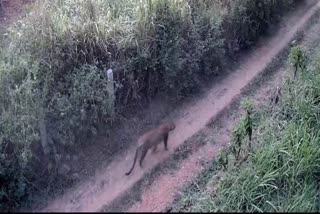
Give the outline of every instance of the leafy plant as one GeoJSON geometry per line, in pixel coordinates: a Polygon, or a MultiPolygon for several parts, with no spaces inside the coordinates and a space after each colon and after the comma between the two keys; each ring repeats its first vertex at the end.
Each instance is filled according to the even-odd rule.
{"type": "Polygon", "coordinates": [[[252,134],[253,124],[251,116],[254,106],[252,101],[246,100],[245,100],[241,102],[241,108],[245,110],[246,111],[246,115],[240,119],[238,123],[234,128],[231,133],[231,150],[235,157],[236,161],[238,161],[240,157],[240,153],[242,149],[242,143],[246,136],[250,137],[249,138],[249,148],[251,151],[251,144],[252,134]]]}
{"type": "Polygon", "coordinates": [[[150,99],[160,92],[176,98],[181,98],[197,90],[203,79],[222,72],[227,59],[238,50],[249,47],[263,32],[269,24],[275,22],[274,18],[294,3],[285,0],[273,1],[265,0],[259,3],[253,0],[241,1],[151,0],[142,1],[130,0],[44,0],[35,2],[36,6],[21,20],[12,25],[3,36],[3,45],[0,50],[0,155],[4,155],[1,160],[3,168],[1,178],[5,187],[0,190],[2,210],[11,210],[31,195],[35,189],[52,191],[50,182],[43,182],[47,177],[41,174],[43,170],[55,182],[63,180],[63,176],[57,177],[53,169],[59,165],[57,153],[64,150],[70,151],[81,143],[90,143],[101,128],[105,131],[110,131],[114,120],[122,113],[122,106],[145,99],[150,99]],[[113,83],[107,80],[104,71],[112,67],[114,76],[113,83]]]}
{"type": "MultiPolygon", "coordinates": [[[[302,78],[292,81],[287,77],[282,88],[282,102],[279,103],[279,108],[270,110],[267,103],[255,112],[261,117],[260,122],[256,128],[257,136],[253,153],[251,153],[250,158],[246,165],[240,165],[234,168],[228,168],[223,179],[220,179],[213,196],[210,192],[205,191],[193,201],[193,205],[190,209],[201,212],[256,212],[319,212],[320,208],[319,203],[319,186],[320,152],[319,146],[320,138],[320,128],[319,119],[320,115],[319,104],[320,91],[319,87],[320,83],[320,68],[316,66],[302,78]]],[[[319,44],[310,55],[315,56],[319,56],[320,50],[319,44]]],[[[319,62],[319,57],[316,57],[312,64],[319,62]]]]}
{"type": "Polygon", "coordinates": [[[300,71],[303,73],[306,69],[306,58],[305,54],[301,48],[297,46],[298,47],[292,47],[289,54],[289,61],[294,68],[294,78],[296,78],[297,72],[300,68],[300,71]]]}
{"type": "Polygon", "coordinates": [[[218,153],[217,160],[220,165],[222,165],[224,170],[227,170],[228,162],[228,154],[224,149],[222,150],[218,153]]]}
{"type": "Polygon", "coordinates": [[[249,140],[249,148],[251,151],[251,143],[252,137],[253,123],[252,119],[251,114],[253,110],[254,106],[253,102],[249,100],[244,100],[246,101],[242,101],[241,104],[242,109],[246,111],[246,115],[244,119],[244,130],[246,135],[248,136],[249,140]]]}

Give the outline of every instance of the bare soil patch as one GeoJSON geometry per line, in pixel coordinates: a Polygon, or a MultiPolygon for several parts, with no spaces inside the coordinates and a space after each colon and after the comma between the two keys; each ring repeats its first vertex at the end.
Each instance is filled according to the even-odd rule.
{"type": "Polygon", "coordinates": [[[26,12],[26,6],[35,1],[33,0],[3,0],[3,8],[1,12],[0,13],[0,29],[4,29],[10,25],[8,24],[10,24],[22,17],[26,12]]]}
{"type": "MultiPolygon", "coordinates": [[[[223,111],[228,108],[235,98],[241,94],[243,89],[261,72],[271,63],[273,58],[277,56],[288,44],[294,37],[297,31],[302,28],[320,5],[318,4],[310,9],[312,5],[313,1],[308,1],[301,7],[288,17],[283,23],[285,23],[273,38],[262,40],[255,50],[243,57],[242,62],[238,69],[233,72],[227,77],[217,84],[212,87],[202,96],[187,103],[168,116],[176,121],[176,129],[169,138],[169,152],[162,152],[160,147],[160,152],[153,156],[147,156],[148,162],[143,169],[136,168],[129,177],[123,175],[128,170],[132,163],[135,147],[133,146],[114,158],[110,165],[102,164],[100,170],[96,171],[94,176],[83,180],[76,186],[65,192],[65,194],[52,201],[43,211],[100,211],[105,205],[109,205],[116,199],[132,187],[143,178],[145,174],[162,162],[168,159],[174,154],[175,150],[185,143],[188,139],[205,127],[211,120],[219,115],[223,111]]],[[[152,185],[153,187],[149,190],[142,191],[142,202],[133,206],[131,211],[160,211],[172,198],[175,194],[176,189],[180,187],[185,181],[193,177],[199,172],[198,160],[210,160],[215,154],[218,148],[226,142],[227,142],[227,137],[218,144],[206,144],[186,159],[187,162],[182,162],[183,170],[177,170],[174,176],[162,175],[152,185]]],[[[119,138],[124,138],[132,133],[131,139],[136,138],[143,128],[139,126],[139,117],[144,118],[149,116],[155,118],[153,121],[164,119],[157,117],[153,114],[166,115],[167,110],[171,107],[160,107],[164,105],[159,102],[153,108],[150,108],[149,115],[141,115],[136,118],[137,124],[132,121],[127,123],[130,129],[119,129],[117,134],[119,138]]],[[[97,156],[103,157],[107,151],[101,150],[97,155],[93,154],[89,157],[83,159],[96,166],[98,160],[97,156]]],[[[152,125],[145,122],[144,127],[152,125]]],[[[121,140],[116,142],[121,144],[121,140]]]]}

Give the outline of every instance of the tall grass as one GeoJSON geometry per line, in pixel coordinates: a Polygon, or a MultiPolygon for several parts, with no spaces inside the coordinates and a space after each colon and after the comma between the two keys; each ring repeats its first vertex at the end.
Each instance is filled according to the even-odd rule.
{"type": "Polygon", "coordinates": [[[226,174],[224,180],[220,183],[214,196],[208,196],[207,193],[203,193],[204,197],[196,202],[193,211],[212,212],[220,211],[245,212],[314,212],[319,210],[320,149],[319,145],[320,139],[320,128],[319,124],[320,110],[319,104],[320,90],[320,67],[309,67],[309,70],[304,69],[300,79],[295,81],[285,79],[283,89],[283,96],[281,97],[280,106],[270,113],[260,112],[262,118],[261,123],[255,131],[256,135],[254,152],[250,158],[247,164],[238,168],[230,168],[226,174]]]}
{"type": "MultiPolygon", "coordinates": [[[[270,1],[238,0],[234,1],[154,0],[39,0],[26,18],[17,22],[8,30],[0,54],[0,144],[1,164],[1,190],[0,195],[1,209],[13,209],[33,190],[46,189],[51,192],[48,176],[55,180],[61,161],[61,155],[66,151],[72,152],[72,148],[80,143],[89,142],[102,129],[107,132],[124,105],[147,98],[153,98],[159,91],[177,98],[195,91],[201,83],[202,79],[221,72],[227,56],[231,56],[241,49],[253,44],[264,32],[269,24],[275,22],[275,18],[292,5],[294,1],[270,1]],[[106,71],[109,67],[113,69],[114,82],[107,80],[106,71]],[[115,85],[115,91],[110,91],[111,85],[115,85]]],[[[68,175],[59,175],[60,180],[67,179],[68,175]]]]}

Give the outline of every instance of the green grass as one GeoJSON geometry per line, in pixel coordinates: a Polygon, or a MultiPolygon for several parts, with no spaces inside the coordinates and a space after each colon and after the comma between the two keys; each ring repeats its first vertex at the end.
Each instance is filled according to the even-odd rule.
{"type": "MultiPolygon", "coordinates": [[[[319,200],[320,140],[319,122],[320,110],[319,104],[320,90],[320,72],[319,61],[320,45],[308,52],[308,65],[303,74],[299,73],[297,81],[292,82],[292,77],[285,77],[280,105],[270,111],[266,103],[266,108],[261,108],[258,112],[262,118],[259,120],[258,127],[254,130],[255,136],[253,153],[245,163],[239,167],[231,167],[232,163],[219,181],[215,177],[211,178],[216,183],[207,185],[216,188],[213,194],[204,188],[200,191],[194,191],[179,198],[190,198],[188,206],[181,202],[179,210],[209,212],[320,212],[319,200]]],[[[294,72],[290,68],[287,72],[294,72]]]]}
{"type": "Polygon", "coordinates": [[[197,90],[203,79],[223,71],[226,60],[241,50],[251,47],[267,30],[269,25],[277,22],[282,14],[294,5],[296,1],[281,0],[275,1],[264,0],[258,4],[256,0],[214,1],[176,0],[148,0],[144,1],[130,0],[39,0],[27,16],[10,27],[3,38],[0,51],[0,164],[1,168],[0,187],[0,210],[11,210],[39,189],[52,193],[54,188],[48,180],[68,181],[68,175],[57,175],[65,153],[70,153],[82,143],[93,143],[97,134],[109,131],[123,106],[146,99],[150,99],[160,92],[175,98],[180,98],[197,90]],[[112,67],[114,74],[114,83],[106,79],[105,70],[112,67]]]}

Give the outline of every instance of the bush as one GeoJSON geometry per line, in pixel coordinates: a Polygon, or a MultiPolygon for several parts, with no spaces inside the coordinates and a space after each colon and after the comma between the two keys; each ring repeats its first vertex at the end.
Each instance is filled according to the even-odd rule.
{"type": "Polygon", "coordinates": [[[296,1],[292,0],[287,1],[283,0],[278,1],[268,0],[261,1],[243,0],[237,0],[233,1],[229,1],[228,5],[229,9],[224,18],[223,27],[223,35],[226,40],[226,43],[228,52],[231,56],[236,53],[240,50],[249,48],[258,40],[260,36],[264,34],[270,25],[271,24],[277,22],[285,10],[289,9],[296,1]]]}
{"type": "Polygon", "coordinates": [[[137,1],[131,0],[49,0],[35,2],[37,8],[8,30],[4,48],[0,54],[0,134],[1,162],[3,168],[0,179],[6,184],[1,193],[1,209],[11,209],[21,201],[34,187],[26,181],[37,183],[41,176],[37,176],[37,163],[47,168],[49,176],[55,173],[49,169],[54,164],[60,164],[55,161],[56,150],[86,141],[99,132],[99,127],[111,126],[110,121],[122,111],[116,111],[119,107],[140,99],[151,98],[160,92],[176,97],[189,94],[197,89],[202,79],[220,73],[226,61],[226,54],[251,46],[265,30],[269,24],[274,22],[294,1],[270,1],[238,0],[234,1],[158,0],[137,1]],[[104,71],[111,67],[114,72],[114,82],[107,82],[104,71]],[[43,153],[51,162],[42,161],[43,153]],[[10,152],[6,150],[10,144],[10,152]]]}
{"type": "MultiPolygon", "coordinates": [[[[320,139],[320,127],[319,123],[320,113],[319,105],[320,89],[320,68],[319,66],[309,70],[300,78],[293,81],[288,81],[293,77],[286,77],[282,95],[278,108],[274,108],[270,113],[270,108],[262,108],[258,116],[261,120],[256,132],[254,151],[246,164],[229,170],[219,184],[214,196],[210,196],[207,192],[197,201],[194,211],[211,212],[226,212],[230,211],[243,212],[316,212],[320,210],[319,203],[320,149],[319,145],[320,139]]],[[[298,54],[305,57],[303,63],[307,62],[306,55],[294,48],[289,56],[289,60],[294,63],[298,60],[294,57],[298,54]]],[[[315,59],[319,62],[319,58],[315,59]]],[[[293,67],[293,71],[297,68],[293,67]]],[[[319,47],[317,49],[319,53],[319,47]]]]}
{"type": "Polygon", "coordinates": [[[97,134],[99,124],[108,124],[108,121],[112,120],[113,115],[111,114],[114,107],[112,100],[113,93],[108,86],[108,81],[102,71],[95,67],[84,65],[79,69],[75,69],[65,78],[68,85],[63,93],[55,93],[49,102],[47,109],[47,116],[49,135],[57,142],[64,144],[70,144],[84,140],[88,140],[97,134]]]}

